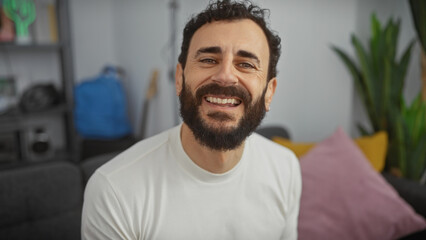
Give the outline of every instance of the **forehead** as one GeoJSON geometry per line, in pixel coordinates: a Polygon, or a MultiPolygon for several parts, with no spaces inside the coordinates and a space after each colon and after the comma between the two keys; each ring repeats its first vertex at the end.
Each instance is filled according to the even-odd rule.
{"type": "Polygon", "coordinates": [[[240,50],[246,50],[254,53],[264,60],[269,58],[269,49],[266,37],[262,29],[254,22],[248,19],[242,19],[244,20],[222,21],[217,21],[205,24],[196,31],[191,40],[188,53],[190,57],[194,55],[198,49],[207,47],[218,46],[224,51],[230,51],[234,54],[240,50]]]}

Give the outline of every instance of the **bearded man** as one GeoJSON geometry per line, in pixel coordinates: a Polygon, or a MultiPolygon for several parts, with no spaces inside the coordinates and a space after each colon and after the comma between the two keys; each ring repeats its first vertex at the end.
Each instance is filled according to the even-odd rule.
{"type": "Polygon", "coordinates": [[[231,2],[226,0],[211,3],[205,10],[194,17],[187,23],[183,33],[183,40],[176,72],[176,92],[180,100],[183,123],[165,132],[136,144],[98,169],[91,178],[86,188],[82,224],[82,239],[239,239],[243,240],[254,239],[297,239],[297,222],[301,189],[301,176],[298,161],[293,153],[253,132],[268,111],[277,85],[276,66],[280,53],[280,38],[269,29],[264,18],[266,10],[247,2],[231,2]]]}

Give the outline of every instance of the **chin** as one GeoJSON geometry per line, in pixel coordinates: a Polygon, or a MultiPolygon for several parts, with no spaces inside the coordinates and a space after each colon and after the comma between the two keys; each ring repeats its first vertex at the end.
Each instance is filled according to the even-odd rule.
{"type": "Polygon", "coordinates": [[[221,124],[217,125],[218,124],[210,124],[208,128],[217,132],[218,133],[230,133],[236,129],[237,129],[237,126],[235,125],[226,124],[228,125],[221,124]]]}
{"type": "Polygon", "coordinates": [[[230,132],[238,128],[238,127],[241,120],[240,118],[238,121],[232,120],[218,120],[213,118],[207,117],[205,118],[203,118],[204,126],[210,129],[215,130],[219,132],[230,132]]]}

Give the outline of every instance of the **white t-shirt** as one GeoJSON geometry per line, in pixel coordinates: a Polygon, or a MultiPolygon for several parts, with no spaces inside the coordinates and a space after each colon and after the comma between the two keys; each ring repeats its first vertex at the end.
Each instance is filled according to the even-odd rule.
{"type": "Polygon", "coordinates": [[[297,239],[297,222],[301,189],[301,175],[298,160],[291,151],[255,133],[247,138],[241,160],[234,168],[224,174],[214,174],[201,168],[192,161],[183,150],[180,137],[180,125],[151,138],[139,142],[98,169],[89,180],[85,191],[82,222],[82,239],[100,239],[193,240],[219,240],[235,239],[237,240],[251,240],[297,239]]]}

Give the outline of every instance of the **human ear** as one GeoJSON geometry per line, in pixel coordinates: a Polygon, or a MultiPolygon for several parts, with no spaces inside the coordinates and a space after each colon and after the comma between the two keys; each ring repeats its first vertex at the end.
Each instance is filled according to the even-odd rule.
{"type": "Polygon", "coordinates": [[[265,96],[265,107],[268,112],[270,109],[270,105],[272,101],[273,96],[274,96],[277,84],[277,82],[276,78],[274,78],[270,80],[267,85],[267,88],[265,96]]]}
{"type": "Polygon", "coordinates": [[[175,76],[175,81],[176,95],[179,97],[183,87],[183,78],[182,80],[183,74],[182,76],[183,72],[182,66],[179,62],[176,67],[175,76]]]}

